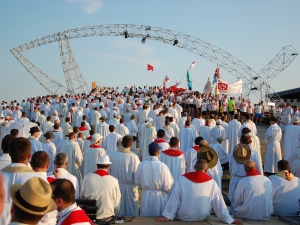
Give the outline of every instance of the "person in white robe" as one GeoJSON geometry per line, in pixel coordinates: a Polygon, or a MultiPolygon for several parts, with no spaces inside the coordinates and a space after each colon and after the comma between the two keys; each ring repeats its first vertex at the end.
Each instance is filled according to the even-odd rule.
{"type": "Polygon", "coordinates": [[[229,187],[229,198],[232,203],[234,202],[234,195],[236,187],[241,179],[246,176],[246,173],[244,169],[244,163],[246,160],[250,160],[254,161],[257,168],[260,174],[263,174],[263,169],[259,164],[257,152],[250,149],[249,145],[252,141],[250,135],[248,134],[243,134],[240,139],[241,143],[237,145],[232,153],[230,154],[229,159],[229,170],[231,177],[229,187]]]}
{"type": "Polygon", "coordinates": [[[291,167],[291,172],[296,176],[299,178],[300,178],[300,147],[296,147],[298,148],[295,148],[291,157],[292,159],[287,160],[292,163],[290,163],[291,167]]]}
{"type": "Polygon", "coordinates": [[[42,144],[39,140],[39,138],[41,134],[41,132],[38,126],[34,126],[36,127],[32,127],[30,128],[30,132],[31,136],[27,139],[30,141],[31,145],[31,155],[32,155],[37,151],[41,151],[43,150],[42,145],[42,144]]]}
{"type": "Polygon", "coordinates": [[[199,134],[200,128],[200,127],[205,126],[205,119],[202,118],[201,113],[202,112],[198,112],[197,115],[197,117],[193,118],[192,123],[194,126],[197,134],[199,134]]]}
{"type": "Polygon", "coordinates": [[[47,121],[41,125],[41,129],[44,135],[48,130],[49,132],[50,128],[54,126],[54,123],[51,122],[51,116],[48,116],[46,119],[47,121]]]}
{"type": "Polygon", "coordinates": [[[49,165],[47,171],[48,172],[50,172],[54,170],[54,160],[56,153],[56,147],[52,140],[54,137],[54,135],[52,131],[48,131],[47,133],[43,135],[45,138],[45,139],[42,143],[42,147],[43,151],[44,151],[48,154],[49,158],[49,165]]]}
{"type": "Polygon", "coordinates": [[[201,126],[199,130],[199,135],[204,138],[204,140],[208,141],[209,145],[212,141],[211,140],[211,135],[210,135],[212,128],[210,127],[210,123],[211,123],[209,119],[208,119],[204,122],[206,122],[205,125],[206,126],[201,126]]]}
{"type": "Polygon", "coordinates": [[[112,176],[108,173],[111,162],[108,155],[104,155],[99,157],[98,161],[96,162],[97,166],[97,170],[96,171],[85,176],[81,184],[80,198],[85,199],[95,199],[98,209],[96,215],[96,219],[98,220],[111,217],[117,214],[119,210],[120,201],[121,197],[118,180],[112,176]]]}
{"type": "Polygon", "coordinates": [[[299,178],[294,176],[293,174],[289,172],[290,168],[289,166],[289,162],[285,160],[280,160],[277,164],[278,172],[277,174],[269,176],[269,178],[272,183],[272,190],[273,202],[274,210],[273,215],[289,216],[293,215],[297,215],[299,211],[299,198],[295,197],[300,194],[300,182],[299,178]]]}
{"type": "Polygon", "coordinates": [[[172,137],[170,140],[170,148],[166,150],[162,150],[159,158],[161,162],[165,163],[168,167],[173,177],[174,181],[173,187],[175,186],[178,179],[184,174],[186,170],[186,166],[185,159],[183,153],[183,152],[178,149],[179,145],[179,139],[176,137],[172,137]]]}
{"type": "Polygon", "coordinates": [[[178,124],[179,128],[182,129],[185,125],[185,123],[187,119],[187,112],[183,112],[183,114],[181,118],[179,119],[178,124]]]}
{"type": "Polygon", "coordinates": [[[186,166],[186,172],[193,172],[194,170],[193,165],[192,163],[195,158],[197,158],[197,152],[198,152],[200,147],[199,145],[200,143],[203,139],[203,137],[199,137],[201,136],[197,137],[196,136],[194,143],[196,144],[191,148],[189,148],[185,153],[184,151],[184,155],[186,166]]]}
{"type": "Polygon", "coordinates": [[[130,108],[127,108],[127,109],[123,116],[124,120],[125,127],[126,126],[127,126],[128,121],[129,122],[132,115],[130,112],[131,111],[130,108]]]}
{"type": "Polygon", "coordinates": [[[72,125],[70,123],[71,120],[70,117],[66,117],[65,121],[66,122],[62,124],[61,127],[62,131],[62,135],[64,139],[67,139],[67,135],[66,137],[68,130],[73,129],[72,125]]]}
{"type": "MultiPolygon", "coordinates": [[[[11,157],[12,163],[2,169],[1,171],[3,179],[5,193],[9,193],[9,188],[14,184],[22,184],[31,178],[36,176],[45,179],[45,177],[34,171],[28,167],[29,163],[31,147],[30,149],[30,143],[28,139],[20,137],[12,141],[10,147],[10,153],[9,153],[11,157]]],[[[5,197],[4,210],[0,219],[0,224],[6,225],[10,222],[12,201],[10,194],[6,194],[5,197]]]]}
{"type": "Polygon", "coordinates": [[[148,148],[149,144],[153,142],[157,135],[157,133],[155,129],[151,124],[151,123],[147,121],[149,121],[152,119],[148,118],[147,119],[143,125],[141,127],[141,134],[139,138],[141,151],[142,151],[142,158],[143,160],[147,158],[149,155],[148,148]]]}
{"type": "Polygon", "coordinates": [[[114,112],[113,117],[114,118],[112,118],[108,121],[108,125],[113,125],[115,128],[120,122],[119,121],[120,117],[118,113],[114,112]]]}
{"type": "Polygon", "coordinates": [[[162,151],[166,150],[170,148],[169,141],[168,143],[165,139],[165,130],[161,129],[160,128],[157,132],[157,137],[154,141],[154,142],[159,144],[161,148],[162,151]]]}
{"type": "Polygon", "coordinates": [[[67,179],[71,181],[74,187],[75,191],[75,199],[78,199],[79,197],[79,190],[80,188],[78,179],[73,175],[69,173],[66,169],[68,162],[68,156],[64,153],[58,153],[55,157],[54,163],[56,172],[55,171],[51,171],[48,175],[47,181],[48,179],[49,183],[53,182],[56,179],[67,179]]]}
{"type": "Polygon", "coordinates": [[[282,137],[282,133],[281,129],[277,124],[277,120],[275,117],[271,117],[273,118],[270,118],[270,125],[265,135],[266,140],[268,144],[265,157],[264,168],[264,172],[273,173],[277,173],[277,162],[282,159],[280,142],[282,137]]]}
{"type": "Polygon", "coordinates": [[[225,128],[224,128],[221,126],[222,122],[219,118],[216,122],[216,126],[212,128],[210,133],[211,137],[211,143],[217,143],[217,138],[221,137],[222,139],[222,144],[224,149],[226,149],[226,143],[227,137],[225,128]]]}
{"type": "Polygon", "coordinates": [[[81,126],[79,128],[79,132],[83,134],[83,139],[86,139],[89,135],[89,130],[86,126],[86,122],[82,121],[81,124],[81,126]]]}
{"type": "Polygon", "coordinates": [[[167,142],[171,141],[170,140],[174,135],[174,131],[170,125],[170,121],[168,119],[167,121],[166,119],[165,124],[162,128],[165,132],[165,136],[164,138],[166,141],[167,142]]]}
{"type": "Polygon", "coordinates": [[[1,123],[0,128],[0,142],[1,142],[3,138],[7,135],[7,130],[10,126],[12,124],[11,122],[11,118],[10,116],[6,116],[5,119],[5,121],[1,123]]]}
{"type": "Polygon", "coordinates": [[[221,164],[223,168],[228,170],[229,166],[229,155],[226,151],[222,145],[223,139],[222,137],[218,137],[217,140],[217,142],[215,143],[210,144],[210,148],[211,146],[217,153],[221,164]]]}
{"type": "Polygon", "coordinates": [[[255,124],[251,119],[249,114],[243,114],[242,118],[243,118],[245,122],[241,125],[239,132],[239,137],[241,137],[242,133],[243,132],[241,132],[244,127],[248,127],[252,132],[255,135],[257,135],[257,129],[255,124]]]}
{"type": "Polygon", "coordinates": [[[58,113],[61,124],[65,122],[66,118],[67,117],[69,113],[68,108],[66,103],[63,103],[63,104],[58,111],[58,113]]]}
{"type": "MultiPolygon", "coordinates": [[[[92,129],[89,131],[89,135],[84,141],[83,150],[83,154],[87,148],[91,145],[92,137],[95,133],[96,133],[94,129],[92,129]]],[[[103,142],[103,139],[102,140],[103,142]]]]}
{"type": "Polygon", "coordinates": [[[54,126],[54,130],[52,131],[54,136],[52,139],[52,141],[55,145],[56,147],[60,141],[64,139],[63,136],[63,135],[60,128],[58,124],[55,124],[54,126]]]}
{"type": "Polygon", "coordinates": [[[286,103],[286,104],[282,110],[282,112],[280,118],[280,129],[281,127],[282,131],[285,131],[286,126],[290,124],[291,123],[291,119],[293,112],[292,108],[290,107],[289,103],[286,103]]]}
{"type": "Polygon", "coordinates": [[[270,180],[258,171],[257,171],[255,162],[251,160],[247,160],[244,164],[245,171],[246,173],[246,177],[242,178],[239,182],[235,190],[234,196],[234,200],[232,206],[232,211],[234,216],[240,218],[251,220],[269,220],[274,210],[273,206],[272,197],[272,184],[270,180]]]}
{"type": "Polygon", "coordinates": [[[105,155],[106,153],[106,152],[100,145],[103,138],[100,134],[96,133],[92,136],[91,144],[89,147],[84,150],[84,157],[83,161],[84,169],[83,167],[84,175],[85,176],[89,173],[91,173],[97,170],[96,162],[101,155],[105,155]]]}
{"type": "Polygon", "coordinates": [[[94,127],[95,128],[96,128],[100,121],[101,116],[99,112],[98,113],[98,108],[96,107],[95,106],[94,110],[92,110],[90,114],[91,118],[91,122],[90,125],[94,127]]]}
{"type": "Polygon", "coordinates": [[[110,125],[109,128],[110,133],[107,136],[103,142],[103,147],[108,155],[114,151],[118,150],[117,149],[117,144],[122,140],[122,136],[120,134],[116,133],[116,128],[112,125],[110,125]]]}
{"type": "Polygon", "coordinates": [[[173,117],[169,117],[170,125],[170,126],[173,130],[174,136],[175,137],[179,138],[180,136],[179,135],[180,131],[178,126],[175,122],[173,117]]]}
{"type": "Polygon", "coordinates": [[[181,151],[185,152],[186,151],[190,148],[193,147],[193,143],[196,137],[195,132],[190,126],[191,122],[192,121],[188,120],[185,122],[185,126],[180,129],[180,147],[181,151]]]}
{"type": "Polygon", "coordinates": [[[158,159],[160,155],[160,146],[156,143],[152,143],[148,146],[149,148],[149,157],[145,159],[140,163],[136,172],[135,181],[135,185],[141,186],[142,190],[141,205],[140,212],[140,216],[160,216],[165,208],[172,186],[174,182],[172,175],[168,167],[158,159]]]}
{"type": "Polygon", "coordinates": [[[129,130],[124,124],[124,119],[122,118],[121,117],[120,122],[117,126],[116,124],[116,133],[120,134],[123,138],[125,135],[129,135],[129,130]]]}
{"type": "Polygon", "coordinates": [[[119,147],[117,151],[112,152],[110,155],[110,159],[112,163],[109,170],[109,173],[118,180],[121,193],[120,208],[118,215],[127,216],[138,216],[138,203],[139,195],[138,188],[135,184],[135,178],[137,169],[140,161],[137,155],[133,153],[130,149],[132,146],[133,140],[131,136],[125,135],[122,140],[122,147],[119,147]]]}
{"type": "Polygon", "coordinates": [[[12,135],[6,135],[2,140],[1,144],[1,148],[3,153],[0,156],[0,170],[1,170],[8,165],[11,164],[11,158],[9,154],[9,150],[11,142],[16,138],[12,135]]]}
{"type": "Polygon", "coordinates": [[[228,153],[230,154],[233,150],[235,146],[239,143],[239,138],[238,133],[240,129],[241,125],[241,123],[237,120],[239,115],[235,114],[233,120],[231,120],[228,124],[228,130],[227,134],[228,140],[228,153]]]}
{"type": "Polygon", "coordinates": [[[103,116],[100,120],[100,122],[96,128],[96,133],[98,133],[103,136],[103,141],[105,140],[107,136],[110,132],[109,130],[109,126],[106,122],[106,118],[103,118],[103,116]]]}
{"type": "Polygon", "coordinates": [[[18,105],[12,114],[12,119],[17,122],[20,117],[21,119],[22,115],[22,111],[21,113],[20,108],[18,105]]]}
{"type": "Polygon", "coordinates": [[[147,107],[145,104],[143,107],[143,110],[139,111],[137,115],[137,118],[138,126],[141,126],[147,118],[149,113],[148,109],[147,111],[147,107]]]}
{"type": "Polygon", "coordinates": [[[221,190],[222,190],[222,180],[223,172],[222,168],[218,155],[214,149],[208,146],[208,142],[206,140],[202,140],[200,143],[200,147],[195,159],[193,159],[192,163],[192,167],[193,169],[198,159],[205,159],[208,164],[209,169],[207,170],[207,174],[213,178],[221,190]]]}
{"type": "Polygon", "coordinates": [[[138,127],[135,121],[135,117],[133,114],[130,118],[130,122],[129,120],[126,126],[127,127],[129,131],[129,135],[133,137],[134,136],[138,137],[137,136],[138,131],[138,127]]]}
{"type": "Polygon", "coordinates": [[[61,151],[63,153],[67,154],[68,158],[68,164],[66,169],[80,181],[82,177],[79,166],[80,167],[81,166],[83,159],[82,151],[81,150],[78,143],[76,141],[76,134],[73,132],[72,132],[68,134],[69,141],[68,141],[62,146],[61,151]]]}
{"type": "Polygon", "coordinates": [[[292,118],[292,124],[288,125],[285,127],[284,138],[284,159],[288,159],[292,154],[292,150],[293,152],[294,148],[300,146],[300,128],[299,124],[300,122],[300,118],[296,116],[292,118]]]}
{"type": "Polygon", "coordinates": [[[207,166],[207,162],[204,160],[198,160],[195,166],[195,172],[187,173],[180,177],[175,187],[174,188],[165,208],[162,214],[163,217],[157,219],[157,222],[166,222],[174,219],[175,218],[184,221],[201,221],[205,220],[210,216],[212,209],[216,214],[217,217],[227,224],[242,224],[242,220],[234,219],[231,217],[223,199],[223,197],[220,189],[215,182],[210,176],[206,174],[207,166]],[[191,206],[198,206],[196,207],[189,207],[191,206]]]}

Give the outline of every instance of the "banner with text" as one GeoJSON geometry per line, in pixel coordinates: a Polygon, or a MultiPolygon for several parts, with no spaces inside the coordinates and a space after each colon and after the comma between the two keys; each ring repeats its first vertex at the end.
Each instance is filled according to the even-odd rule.
{"type": "Polygon", "coordinates": [[[227,81],[223,81],[219,79],[218,78],[217,89],[217,93],[220,94],[238,94],[242,93],[242,79],[239,80],[231,83],[225,82],[227,81]]]}

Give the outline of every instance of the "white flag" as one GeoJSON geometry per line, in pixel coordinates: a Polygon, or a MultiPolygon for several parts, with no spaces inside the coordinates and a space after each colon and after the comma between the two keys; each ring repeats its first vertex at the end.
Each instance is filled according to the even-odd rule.
{"type": "Polygon", "coordinates": [[[226,82],[219,79],[218,78],[217,93],[220,94],[238,94],[242,93],[242,79],[236,81],[231,83],[226,82]]]}
{"type": "Polygon", "coordinates": [[[195,66],[195,62],[196,61],[192,62],[193,63],[189,66],[188,71],[191,71],[195,66]]]}

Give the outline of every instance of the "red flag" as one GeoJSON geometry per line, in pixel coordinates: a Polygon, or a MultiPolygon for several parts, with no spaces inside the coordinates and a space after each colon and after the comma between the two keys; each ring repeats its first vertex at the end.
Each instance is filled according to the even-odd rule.
{"type": "Polygon", "coordinates": [[[152,65],[148,64],[147,67],[148,72],[149,70],[154,71],[154,67],[152,65]]]}

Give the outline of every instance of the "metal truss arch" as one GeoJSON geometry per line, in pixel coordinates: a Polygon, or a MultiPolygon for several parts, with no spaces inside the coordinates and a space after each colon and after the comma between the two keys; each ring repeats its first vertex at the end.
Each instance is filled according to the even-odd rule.
{"type": "Polygon", "coordinates": [[[256,72],[242,61],[224,50],[200,39],[186,34],[168,29],[153,26],[129,24],[102,24],[71,29],[51,34],[21,45],[11,50],[13,54],[17,51],[20,55],[23,51],[54,42],[59,42],[59,40],[62,35],[66,35],[68,39],[95,36],[123,36],[126,38],[136,38],[153,40],[173,45],[191,52],[200,56],[214,63],[230,73],[238,79],[243,79],[243,92],[247,95],[253,93],[257,98],[261,99],[260,95],[254,91],[252,87],[259,87],[266,93],[275,92],[269,85],[267,87],[261,83],[267,84],[270,77],[275,76],[285,68],[297,57],[298,53],[290,46],[284,47],[289,50],[285,52],[283,55],[279,56],[278,60],[274,60],[269,63],[270,67],[266,67],[259,73],[256,72]],[[287,61],[285,55],[287,52],[290,53],[287,61]],[[272,74],[275,70],[277,74],[272,74]],[[277,66],[280,63],[284,65],[277,66]],[[255,79],[256,77],[260,77],[260,79],[255,79]]]}

